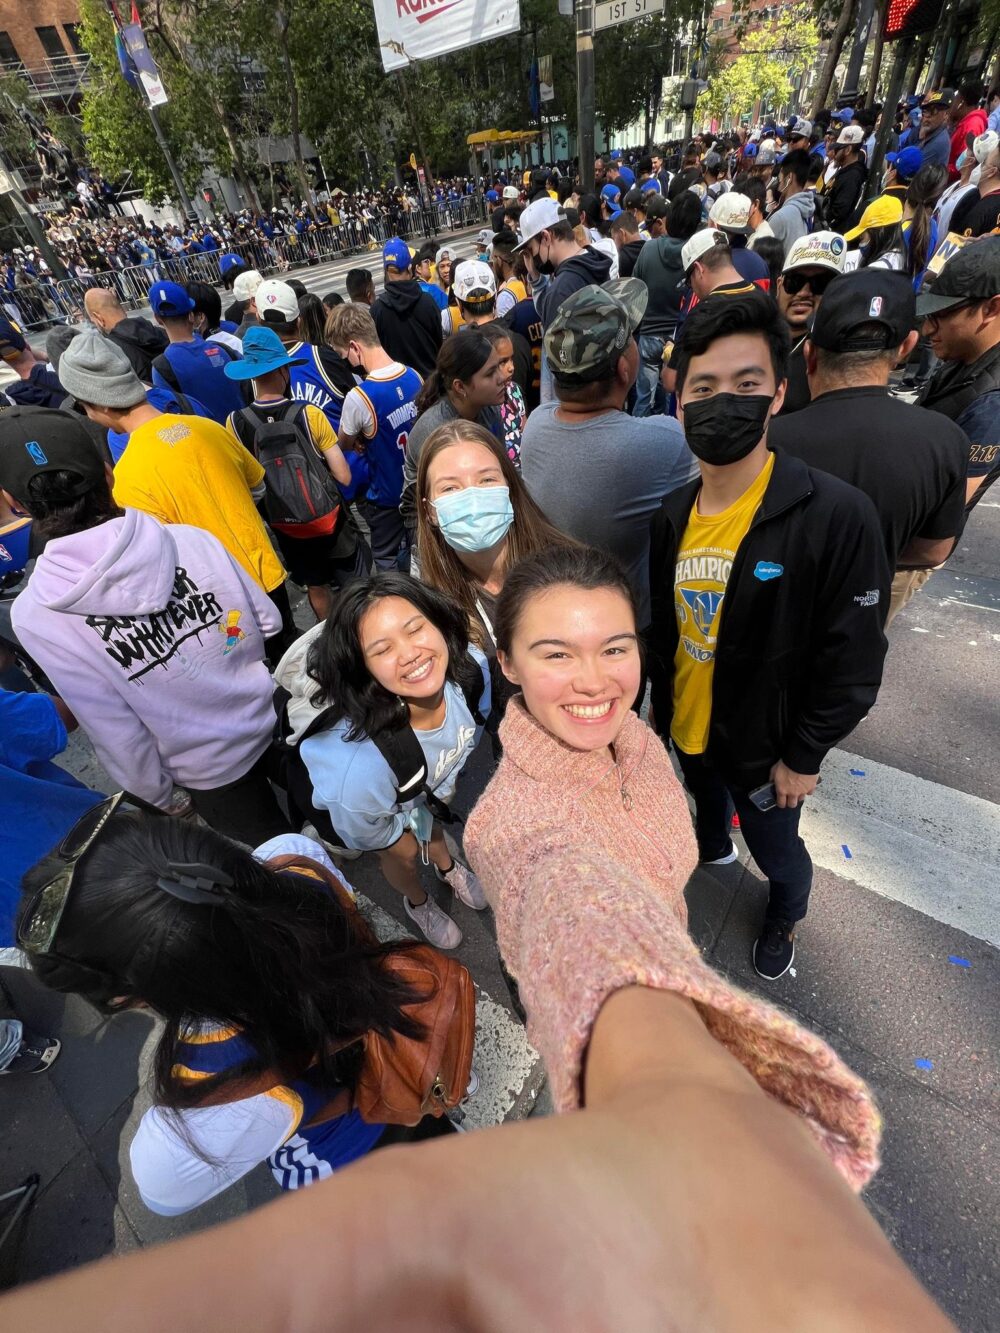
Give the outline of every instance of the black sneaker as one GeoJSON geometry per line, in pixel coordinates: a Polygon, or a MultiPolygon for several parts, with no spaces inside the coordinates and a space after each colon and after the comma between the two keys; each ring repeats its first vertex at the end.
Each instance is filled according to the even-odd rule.
{"type": "Polygon", "coordinates": [[[24,1073],[40,1073],[46,1071],[58,1056],[62,1045],[56,1038],[41,1035],[24,1028],[20,1047],[10,1062],[0,1071],[0,1075],[24,1073]]]}
{"type": "Polygon", "coordinates": [[[794,940],[794,923],[783,921],[765,921],[762,932],[754,944],[753,953],[753,961],[756,972],[764,979],[775,980],[784,975],[793,963],[795,951],[794,940]]]}

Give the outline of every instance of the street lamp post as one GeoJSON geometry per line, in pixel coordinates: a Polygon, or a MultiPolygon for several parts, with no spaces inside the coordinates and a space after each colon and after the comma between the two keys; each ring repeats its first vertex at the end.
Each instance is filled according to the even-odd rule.
{"type": "Polygon", "coordinates": [[[595,68],[594,45],[594,0],[576,0],[577,119],[577,137],[580,181],[584,192],[592,192],[595,187],[595,68]]]}

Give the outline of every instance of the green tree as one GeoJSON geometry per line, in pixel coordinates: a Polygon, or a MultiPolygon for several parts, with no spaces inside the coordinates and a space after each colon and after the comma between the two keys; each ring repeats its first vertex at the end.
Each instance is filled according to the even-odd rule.
{"type": "Polygon", "coordinates": [[[808,6],[798,5],[781,10],[777,18],[745,35],[740,42],[740,54],[721,69],[698,100],[696,117],[732,120],[751,112],[758,103],[778,108],[789,101],[796,81],[813,66],[820,39],[818,25],[808,6]]]}

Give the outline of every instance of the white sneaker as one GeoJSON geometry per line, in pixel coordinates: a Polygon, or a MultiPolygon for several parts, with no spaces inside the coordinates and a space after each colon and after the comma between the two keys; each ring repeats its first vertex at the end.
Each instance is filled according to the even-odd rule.
{"type": "Polygon", "coordinates": [[[322,838],[318,831],[312,823],[306,821],[300,831],[302,836],[309,838],[323,846],[333,858],[344,860],[356,860],[364,854],[362,850],[350,849],[340,845],[331,843],[322,838]]]}
{"type": "Polygon", "coordinates": [[[458,947],[462,940],[462,932],[458,926],[436,903],[428,894],[426,901],[415,907],[404,896],[404,908],[406,913],[416,924],[430,943],[443,950],[450,950],[458,947]]]}
{"type": "Polygon", "coordinates": [[[435,871],[437,878],[449,886],[462,903],[476,911],[483,911],[488,905],[482,885],[472,870],[453,858],[452,868],[447,872],[443,872],[435,865],[435,871]]]}

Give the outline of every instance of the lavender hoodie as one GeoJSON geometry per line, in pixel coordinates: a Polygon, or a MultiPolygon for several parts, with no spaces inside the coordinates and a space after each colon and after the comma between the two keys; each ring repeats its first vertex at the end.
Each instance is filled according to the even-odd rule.
{"type": "Polygon", "coordinates": [[[273,727],[272,682],[264,659],[264,638],[280,630],[280,616],[270,600],[210,532],[184,525],[166,525],[138,510],[126,509],[123,515],[93,528],[48,542],[12,612],[13,627],[27,652],[37,661],[90,736],[102,763],[117,784],[153,805],[168,806],[174,782],[196,790],[210,790],[240,778],[267,748],[273,727]]]}

